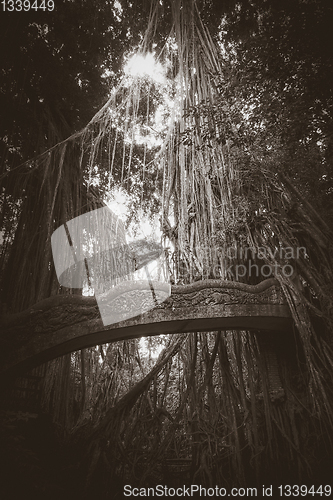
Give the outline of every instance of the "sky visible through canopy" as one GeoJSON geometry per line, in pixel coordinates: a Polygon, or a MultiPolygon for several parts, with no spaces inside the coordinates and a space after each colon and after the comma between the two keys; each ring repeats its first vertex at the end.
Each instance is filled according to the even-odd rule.
{"type": "MultiPolygon", "coordinates": [[[[165,85],[166,81],[165,69],[161,63],[156,60],[156,54],[149,52],[145,54],[137,52],[128,58],[124,66],[124,75],[131,79],[131,83],[136,80],[146,78],[158,84],[165,85]]],[[[133,226],[128,229],[127,236],[128,242],[138,237],[148,237],[160,240],[161,234],[157,218],[153,223],[147,219],[143,214],[139,226],[135,228],[135,236],[133,233],[133,226]]],[[[121,188],[112,190],[112,200],[107,203],[110,209],[125,222],[128,214],[128,201],[127,194],[121,188]]],[[[160,109],[157,109],[154,119],[154,129],[150,135],[145,138],[136,136],[134,140],[145,141],[147,146],[153,142],[157,143],[156,135],[153,131],[164,126],[163,121],[163,117],[160,109]]],[[[172,107],[172,102],[167,103],[172,107]]]]}
{"type": "MultiPolygon", "coordinates": [[[[128,59],[124,67],[124,74],[132,79],[147,78],[155,82],[163,85],[166,81],[165,72],[165,68],[156,59],[155,54],[151,53],[144,54],[136,53],[128,59]]],[[[162,234],[159,228],[158,220],[155,219],[154,224],[142,215],[140,226],[135,228],[135,237],[130,227],[127,233],[127,241],[129,242],[138,238],[147,237],[159,240],[162,234]]],[[[115,189],[112,194],[112,200],[107,203],[110,209],[125,222],[128,214],[128,202],[126,194],[120,189],[115,189]]],[[[149,348],[149,338],[142,337],[139,342],[139,349],[141,354],[145,356],[150,353],[151,359],[156,359],[164,347],[162,343],[152,349],[149,348]]],[[[156,113],[155,117],[156,129],[161,123],[161,115],[156,113]]]]}

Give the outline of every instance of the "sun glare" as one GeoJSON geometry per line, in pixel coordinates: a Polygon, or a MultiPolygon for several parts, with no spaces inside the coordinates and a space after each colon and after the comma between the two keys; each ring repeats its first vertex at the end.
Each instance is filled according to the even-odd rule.
{"type": "Polygon", "coordinates": [[[135,78],[149,77],[155,81],[159,83],[164,83],[165,79],[165,72],[163,67],[160,63],[156,61],[153,53],[148,53],[144,55],[142,54],[136,54],[129,58],[125,66],[124,73],[135,78]]]}

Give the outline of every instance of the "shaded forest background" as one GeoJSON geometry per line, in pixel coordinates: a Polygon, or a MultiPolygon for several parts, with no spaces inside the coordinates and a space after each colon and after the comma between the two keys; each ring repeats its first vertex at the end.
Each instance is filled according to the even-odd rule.
{"type": "MultiPolygon", "coordinates": [[[[240,242],[249,227],[259,246],[267,240],[267,226],[283,241],[308,248],[309,258],[298,264],[308,311],[321,320],[309,334],[298,325],[293,338],[244,332],[216,332],[149,338],[143,351],[137,339],[86,349],[53,361],[11,383],[27,388],[4,400],[1,420],[2,460],[1,464],[4,499],[33,494],[35,498],[122,498],[122,485],[186,484],[219,485],[229,488],[274,483],[329,483],[333,464],[332,457],[331,254],[333,209],[332,8],[330,2],[319,1],[165,2],[58,1],[53,12],[1,13],[0,150],[1,281],[0,302],[2,316],[18,312],[51,295],[65,292],[59,288],[52,265],[51,250],[45,245],[56,226],[83,212],[98,207],[112,188],[120,186],[129,194],[131,219],[136,220],[141,209],[151,215],[163,213],[165,171],[170,174],[167,188],[173,203],[175,225],[173,229],[165,215],[162,232],[183,254],[181,261],[170,260],[174,282],[181,283],[194,279],[186,242],[200,241],[201,235],[210,226],[208,194],[203,186],[211,183],[214,201],[234,215],[216,219],[216,243],[227,240],[240,242]],[[156,168],[153,160],[159,148],[136,143],[126,150],[126,125],[123,121],[116,136],[112,130],[112,170],[110,159],[110,142],[103,137],[92,157],[81,145],[87,139],[94,142],[107,122],[93,120],[83,139],[79,132],[96,116],[122,78],[124,59],[144,41],[144,50],[163,51],[173,25],[183,43],[192,28],[194,4],[212,39],[208,39],[217,62],[209,75],[215,98],[198,86],[203,98],[195,102],[187,101],[186,116],[203,118],[201,129],[202,148],[214,148],[225,158],[227,184],[207,170],[200,185],[203,202],[183,204],[181,173],[156,168]],[[91,189],[91,175],[98,177],[98,185],[91,189]],[[227,202],[225,194],[231,186],[233,199],[227,202]],[[154,38],[143,35],[155,27],[154,38]],[[177,12],[185,13],[177,25],[177,12]],[[269,215],[260,206],[271,207],[269,215]]],[[[144,123],[148,101],[151,115],[163,101],[163,89],[144,79],[135,116],[144,123]]],[[[196,144],[197,134],[185,126],[174,133],[175,143],[196,144]]],[[[184,58],[192,64],[193,40],[190,36],[184,58]]],[[[177,62],[168,69],[171,80],[178,72],[177,62]]]]}

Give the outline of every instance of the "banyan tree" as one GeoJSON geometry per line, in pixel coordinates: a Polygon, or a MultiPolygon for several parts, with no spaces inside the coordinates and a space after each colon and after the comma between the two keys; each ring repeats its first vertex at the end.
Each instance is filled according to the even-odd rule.
{"type": "MultiPolygon", "coordinates": [[[[158,45],[158,58],[165,72],[163,83],[125,76],[111,92],[108,100],[83,129],[66,137],[66,129],[42,128],[35,155],[13,168],[4,160],[0,179],[3,240],[1,247],[3,355],[10,340],[7,326],[17,314],[52,296],[83,292],[59,286],[52,259],[51,236],[58,227],[80,215],[104,206],[111,188],[119,187],[133,196],[132,217],[149,211],[158,216],[172,285],[184,286],[208,279],[255,285],[271,278],[291,311],[292,328],[287,331],[243,330],[204,331],[149,338],[151,350],[159,341],[163,349],[157,359],[142,359],[137,338],[88,348],[53,360],[25,374],[13,374],[3,383],[4,399],[10,406],[19,382],[25,385],[24,397],[31,389],[31,377],[37,377],[40,384],[40,405],[61,431],[64,449],[74,450],[75,473],[71,475],[72,488],[91,498],[98,487],[99,498],[112,498],[125,483],[140,486],[198,484],[208,487],[242,487],[269,484],[327,484],[332,463],[333,346],[332,341],[332,229],[297,187],[277,154],[265,154],[251,141],[251,124],[243,102],[237,101],[230,85],[230,64],[221,34],[211,33],[196,1],[170,0],[166,15],[161,6],[164,2],[152,2],[146,32],[137,51],[143,56],[151,52],[161,23],[170,22],[168,34],[158,45]],[[165,116],[158,132],[154,129],[158,105],[165,116]]],[[[93,299],[91,293],[83,299],[90,308],[93,299]]]]}

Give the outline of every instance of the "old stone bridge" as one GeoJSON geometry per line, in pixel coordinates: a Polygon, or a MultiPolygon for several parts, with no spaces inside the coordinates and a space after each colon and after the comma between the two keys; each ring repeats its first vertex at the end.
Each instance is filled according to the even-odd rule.
{"type": "Polygon", "coordinates": [[[292,327],[292,317],[276,279],[268,279],[257,285],[249,285],[236,282],[213,280],[199,281],[189,285],[172,286],[171,296],[164,302],[144,314],[107,326],[103,326],[95,298],[75,295],[59,295],[48,298],[19,313],[3,317],[0,321],[0,374],[7,374],[32,367],[67,353],[96,345],[120,340],[161,334],[182,333],[195,331],[236,330],[256,330],[285,331],[292,327]]]}

